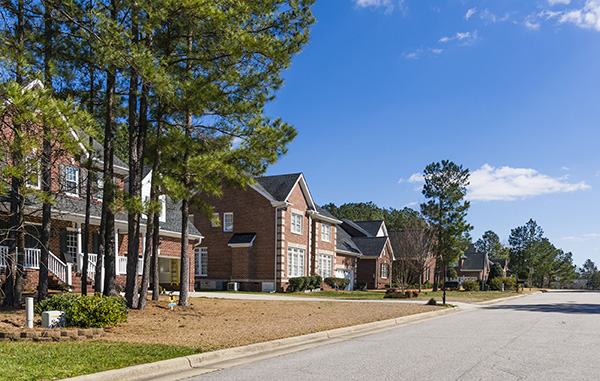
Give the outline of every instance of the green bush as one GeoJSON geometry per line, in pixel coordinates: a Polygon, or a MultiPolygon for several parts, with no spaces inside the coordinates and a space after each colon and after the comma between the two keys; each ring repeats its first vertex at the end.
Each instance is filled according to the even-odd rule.
{"type": "Polygon", "coordinates": [[[336,288],[340,290],[345,290],[347,286],[351,283],[349,279],[342,278],[328,277],[324,280],[325,284],[326,284],[332,288],[336,288]]]}
{"type": "Polygon", "coordinates": [[[61,294],[45,300],[38,303],[35,308],[35,313],[40,313],[51,310],[65,311],[65,317],[66,325],[84,328],[92,327],[97,328],[102,328],[110,326],[114,326],[119,323],[127,320],[128,311],[125,300],[120,297],[110,297],[97,294],[93,296],[85,296],[77,294],[61,294]]]}
{"type": "Polygon", "coordinates": [[[514,291],[516,288],[516,279],[514,278],[503,278],[502,281],[503,281],[505,286],[505,290],[509,290],[514,291]]]}
{"type": "Polygon", "coordinates": [[[453,279],[457,278],[457,271],[453,268],[448,268],[446,272],[447,279],[448,278],[453,279]]]}
{"type": "Polygon", "coordinates": [[[393,288],[391,288],[387,290],[383,298],[387,298],[402,299],[415,298],[419,295],[418,291],[411,290],[407,290],[403,292],[393,288]]]}
{"type": "Polygon", "coordinates": [[[323,278],[319,275],[317,275],[315,276],[316,280],[315,288],[321,288],[322,282],[323,284],[323,278]]]}
{"type": "MultiPolygon", "coordinates": [[[[459,282],[457,281],[447,281],[446,284],[446,289],[455,291],[460,290],[461,287],[459,282]]],[[[442,284],[443,286],[443,283],[442,284]]]]}
{"type": "Polygon", "coordinates": [[[34,311],[36,314],[40,314],[45,311],[65,311],[69,310],[80,296],[79,294],[74,294],[66,293],[56,295],[50,298],[45,299],[37,303],[35,307],[34,306],[34,311]]]}
{"type": "Polygon", "coordinates": [[[518,274],[518,279],[523,280],[525,280],[529,278],[529,272],[525,270],[521,270],[518,274]]]}
{"type": "Polygon", "coordinates": [[[361,290],[361,291],[366,289],[366,282],[362,282],[358,281],[355,285],[355,290],[361,290]]]}
{"type": "Polygon", "coordinates": [[[503,279],[501,278],[494,278],[489,280],[489,287],[491,291],[501,291],[502,289],[503,279]]]}
{"type": "Polygon", "coordinates": [[[480,289],[480,285],[479,282],[470,280],[465,280],[464,282],[463,280],[462,287],[463,287],[465,291],[477,291],[480,289]]]}
{"type": "Polygon", "coordinates": [[[432,298],[425,304],[430,305],[434,305],[434,306],[438,305],[437,301],[433,298],[432,298]]]}
{"type": "Polygon", "coordinates": [[[290,278],[288,282],[289,282],[289,286],[288,289],[290,292],[303,291],[306,287],[307,280],[306,277],[296,277],[294,278],[290,278]]]}

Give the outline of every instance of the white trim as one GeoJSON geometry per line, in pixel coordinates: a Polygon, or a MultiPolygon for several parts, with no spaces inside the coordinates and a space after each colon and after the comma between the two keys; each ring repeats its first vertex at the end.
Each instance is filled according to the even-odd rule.
{"type": "Polygon", "coordinates": [[[303,222],[304,217],[302,214],[296,213],[292,210],[291,217],[291,225],[290,232],[294,234],[302,235],[303,233],[303,222]],[[299,218],[299,224],[294,222],[295,216],[299,218]]]}
{"type": "Polygon", "coordinates": [[[224,212],[223,215],[223,232],[233,232],[234,228],[234,212],[224,212]],[[228,227],[227,218],[225,217],[230,216],[231,216],[231,227],[229,230],[228,227]]]}

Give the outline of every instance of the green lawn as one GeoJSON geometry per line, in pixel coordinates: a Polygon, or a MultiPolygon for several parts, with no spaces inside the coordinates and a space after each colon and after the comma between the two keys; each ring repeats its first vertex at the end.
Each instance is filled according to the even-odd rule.
{"type": "MultiPolygon", "coordinates": [[[[289,293],[288,295],[298,296],[330,298],[353,299],[383,299],[385,293],[381,291],[342,291],[338,292],[334,291],[322,291],[318,292],[305,293],[303,292],[289,293]]],[[[473,301],[484,301],[517,295],[513,292],[487,291],[447,291],[446,295],[448,299],[451,298],[460,301],[461,299],[473,301]]],[[[420,294],[418,298],[412,300],[428,300],[431,298],[442,298],[444,292],[440,291],[435,292],[429,291],[425,291],[420,294]]]]}
{"type": "Polygon", "coordinates": [[[11,342],[0,342],[0,380],[26,380],[59,379],[141,364],[189,355],[202,352],[202,351],[184,347],[175,347],[163,345],[146,345],[115,343],[89,342],[81,343],[76,342],[58,343],[11,342]]]}

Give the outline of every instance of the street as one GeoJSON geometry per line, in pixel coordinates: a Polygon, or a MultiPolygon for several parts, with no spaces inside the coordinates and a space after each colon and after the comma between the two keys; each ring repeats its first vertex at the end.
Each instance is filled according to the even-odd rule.
{"type": "Polygon", "coordinates": [[[402,327],[376,334],[239,366],[195,377],[189,380],[303,380],[307,379],[328,380],[339,379],[362,380],[366,379],[385,380],[543,380],[596,380],[600,378],[600,293],[576,291],[554,291],[524,297],[489,306],[484,306],[437,319],[402,327]]]}

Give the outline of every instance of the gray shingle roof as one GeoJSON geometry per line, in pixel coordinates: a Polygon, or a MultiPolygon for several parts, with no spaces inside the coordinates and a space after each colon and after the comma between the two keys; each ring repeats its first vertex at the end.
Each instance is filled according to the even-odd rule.
{"type": "Polygon", "coordinates": [[[387,237],[353,237],[352,240],[360,250],[363,256],[375,257],[379,257],[384,249],[386,243],[388,239],[387,237]]]}
{"type": "Polygon", "coordinates": [[[339,250],[353,253],[358,255],[362,255],[360,250],[353,241],[351,236],[343,229],[338,227],[336,235],[336,249],[339,250]]]}
{"type": "Polygon", "coordinates": [[[273,197],[276,201],[285,201],[287,197],[298,180],[302,173],[293,173],[295,174],[290,174],[259,177],[255,178],[256,181],[260,188],[261,188],[273,197]]]}
{"type": "Polygon", "coordinates": [[[468,248],[464,253],[465,258],[461,269],[464,271],[484,271],[486,263],[488,259],[487,253],[482,252],[478,252],[473,244],[470,244],[468,248]]]}
{"type": "Polygon", "coordinates": [[[373,221],[354,221],[355,224],[359,226],[364,230],[368,232],[371,236],[376,236],[382,226],[382,225],[384,221],[382,220],[377,220],[373,221]]]}
{"type": "Polygon", "coordinates": [[[348,232],[352,237],[371,237],[372,235],[354,222],[346,219],[342,219],[342,225],[341,223],[342,228],[348,232]]]}

